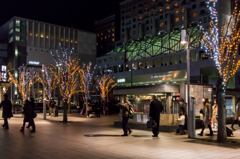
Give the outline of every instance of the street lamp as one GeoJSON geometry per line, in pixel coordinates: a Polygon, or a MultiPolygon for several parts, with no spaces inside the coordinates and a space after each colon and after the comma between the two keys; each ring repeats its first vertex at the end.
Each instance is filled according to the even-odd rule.
{"type": "Polygon", "coordinates": [[[43,63],[42,68],[42,72],[43,80],[42,78],[43,82],[43,98],[42,96],[43,104],[43,119],[46,120],[46,110],[45,97],[45,83],[44,85],[45,81],[44,70],[45,70],[45,66],[43,63]]]}
{"type": "Polygon", "coordinates": [[[195,131],[195,107],[191,104],[190,87],[190,35],[188,35],[186,34],[186,30],[181,30],[181,44],[187,44],[187,94],[188,110],[188,138],[196,138],[195,131]]]}

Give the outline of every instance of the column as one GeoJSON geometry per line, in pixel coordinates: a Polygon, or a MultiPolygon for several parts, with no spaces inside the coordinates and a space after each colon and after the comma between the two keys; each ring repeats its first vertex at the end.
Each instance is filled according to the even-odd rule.
{"type": "MultiPolygon", "coordinates": [[[[32,97],[35,98],[34,89],[34,83],[32,86],[32,97]]],[[[32,81],[33,83],[35,82],[33,81],[32,81]]]]}
{"type": "MultiPolygon", "coordinates": [[[[39,101],[39,92],[40,82],[38,80],[37,85],[37,93],[38,103],[39,101]]],[[[38,73],[40,76],[40,71],[38,69],[38,73]]]]}
{"type": "Polygon", "coordinates": [[[166,93],[166,114],[171,114],[171,93],[166,93]]]}
{"type": "Polygon", "coordinates": [[[183,98],[185,102],[186,100],[186,86],[185,82],[181,82],[180,85],[180,98],[183,98]]]}

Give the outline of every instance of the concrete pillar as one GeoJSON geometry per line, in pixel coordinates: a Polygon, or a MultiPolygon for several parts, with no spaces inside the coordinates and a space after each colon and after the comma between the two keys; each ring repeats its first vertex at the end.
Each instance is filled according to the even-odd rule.
{"type": "MultiPolygon", "coordinates": [[[[34,83],[32,86],[32,97],[34,98],[35,97],[34,90],[34,83]]],[[[33,80],[32,82],[34,82],[33,80]]]]}
{"type": "Polygon", "coordinates": [[[185,102],[186,100],[186,86],[185,82],[181,82],[180,85],[180,98],[183,98],[185,102]]]}
{"type": "Polygon", "coordinates": [[[171,94],[172,93],[167,93],[166,96],[166,114],[171,114],[171,106],[172,98],[170,97],[172,97],[171,94]]]}
{"type": "MultiPolygon", "coordinates": [[[[39,101],[39,92],[40,82],[38,80],[37,85],[37,93],[38,103],[39,101]]],[[[39,76],[40,75],[40,71],[38,71],[39,76]]]]}

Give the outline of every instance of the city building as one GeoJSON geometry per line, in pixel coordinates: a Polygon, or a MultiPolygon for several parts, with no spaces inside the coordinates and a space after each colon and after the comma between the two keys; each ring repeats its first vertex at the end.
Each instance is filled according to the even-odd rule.
{"type": "MultiPolygon", "coordinates": [[[[116,101],[123,101],[123,98],[127,96],[134,105],[135,112],[139,112],[139,117],[137,117],[135,122],[146,122],[148,118],[149,104],[152,95],[157,94],[161,100],[164,106],[164,114],[177,114],[179,109],[179,99],[182,98],[187,101],[186,85],[187,81],[187,64],[186,45],[181,44],[181,30],[185,29],[190,37],[190,66],[191,96],[195,96],[195,114],[199,117],[199,110],[203,107],[202,100],[203,97],[208,97],[212,103],[214,102],[215,87],[217,80],[217,72],[215,64],[201,48],[201,43],[202,33],[198,27],[198,23],[207,29],[209,26],[210,18],[208,8],[205,0],[126,0],[120,4],[121,6],[121,39],[115,43],[117,47],[103,56],[97,58],[97,64],[103,68],[108,67],[112,72],[118,85],[112,92],[116,101]]],[[[227,117],[232,116],[235,111],[236,96],[240,87],[240,73],[238,72],[228,84],[228,89],[226,93],[226,101],[227,117]]],[[[217,4],[220,25],[226,23],[231,15],[231,1],[219,0],[217,4]]],[[[172,116],[167,116],[163,118],[169,118],[168,122],[163,124],[170,124],[174,123],[172,116]]]]}
{"type": "MultiPolygon", "coordinates": [[[[96,60],[96,35],[93,33],[75,29],[57,25],[24,18],[18,17],[14,17],[0,27],[0,43],[7,43],[8,48],[7,57],[7,65],[7,69],[12,71],[17,79],[18,75],[18,67],[24,64],[30,68],[34,66],[40,75],[41,68],[43,63],[45,66],[56,65],[50,53],[50,50],[55,50],[59,48],[59,43],[61,43],[62,47],[69,49],[74,48],[73,58],[80,58],[82,62],[88,63],[90,60],[94,64],[96,60]]],[[[32,97],[36,97],[37,100],[41,98],[42,91],[40,88],[41,86],[38,81],[37,83],[30,92],[32,97]]],[[[17,88],[13,86],[14,99],[21,98],[18,94],[17,88]]],[[[54,92],[54,96],[55,98],[55,90],[54,92]]]]}
{"type": "Polygon", "coordinates": [[[111,16],[105,18],[101,20],[95,21],[94,28],[94,30],[97,35],[97,44],[96,42],[97,48],[97,52],[98,56],[102,56],[103,55],[107,52],[109,52],[113,49],[115,48],[115,36],[116,38],[115,29],[116,31],[115,24],[115,15],[111,15],[111,16]]]}

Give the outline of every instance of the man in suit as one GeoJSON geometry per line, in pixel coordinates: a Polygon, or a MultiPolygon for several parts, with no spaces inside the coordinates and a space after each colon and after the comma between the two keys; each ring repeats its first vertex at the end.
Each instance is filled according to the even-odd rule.
{"type": "Polygon", "coordinates": [[[153,137],[158,137],[159,130],[160,114],[163,110],[163,108],[162,104],[158,99],[156,95],[155,95],[153,96],[152,97],[153,101],[150,104],[150,109],[149,113],[150,111],[149,116],[151,121],[152,119],[153,123],[153,127],[152,129],[153,135],[153,137]]]}
{"type": "Polygon", "coordinates": [[[1,101],[0,108],[3,107],[3,112],[2,116],[4,119],[4,124],[2,126],[3,128],[8,129],[9,129],[8,120],[6,119],[13,117],[12,110],[12,104],[10,100],[8,100],[8,95],[6,94],[4,94],[4,99],[2,102],[1,101]]]}

